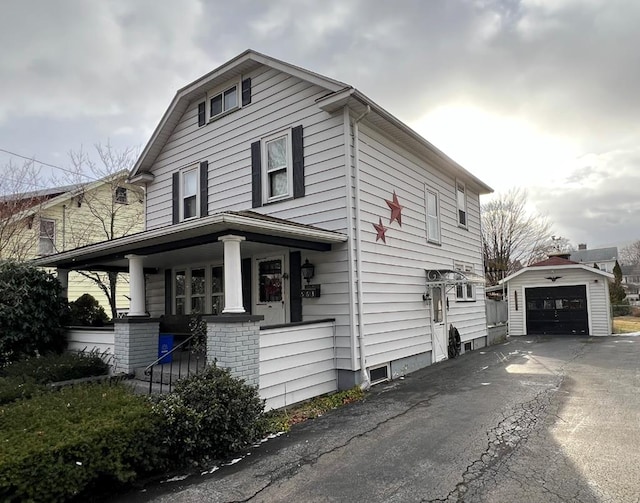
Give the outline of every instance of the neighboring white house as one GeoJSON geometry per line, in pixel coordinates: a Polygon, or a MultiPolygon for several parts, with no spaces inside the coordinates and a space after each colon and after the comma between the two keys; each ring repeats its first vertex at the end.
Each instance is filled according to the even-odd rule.
{"type": "Polygon", "coordinates": [[[618,258],[618,251],[617,247],[611,247],[592,249],[587,249],[587,244],[578,244],[578,250],[571,251],[569,258],[571,261],[593,267],[595,264],[600,269],[606,272],[612,273],[618,258]]]}
{"type": "MultiPolygon", "coordinates": [[[[468,349],[484,346],[487,336],[480,224],[479,195],[491,192],[489,187],[353,87],[249,50],[178,91],[131,173],[132,182],[146,185],[146,229],[141,234],[56,255],[41,262],[64,269],[100,267],[126,268],[131,272],[131,309],[129,319],[116,324],[116,358],[130,371],[155,359],[153,341],[142,333],[158,331],[158,317],[208,313],[208,356],[265,389],[279,359],[290,358],[289,390],[316,386],[302,382],[323,371],[338,388],[390,378],[447,358],[448,329],[454,324],[468,349]],[[304,358],[313,352],[318,361],[304,358]]],[[[327,391],[327,387],[317,386],[315,392],[327,391]]]]}
{"type": "Polygon", "coordinates": [[[600,269],[571,261],[563,257],[554,256],[549,259],[530,265],[503,279],[508,288],[509,336],[554,334],[561,335],[611,335],[612,323],[609,296],[609,280],[613,280],[613,275],[600,269]]]}

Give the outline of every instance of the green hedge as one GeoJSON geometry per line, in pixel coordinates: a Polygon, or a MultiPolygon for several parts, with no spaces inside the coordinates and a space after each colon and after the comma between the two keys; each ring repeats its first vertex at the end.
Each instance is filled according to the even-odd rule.
{"type": "Polygon", "coordinates": [[[43,501],[52,502],[65,501],[103,483],[128,482],[137,478],[140,474],[164,468],[166,464],[167,454],[158,439],[162,427],[158,417],[152,413],[150,402],[143,397],[133,395],[124,385],[111,385],[102,383],[68,387],[56,392],[47,393],[0,407],[0,501],[43,501]]]}
{"type": "Polygon", "coordinates": [[[27,358],[10,364],[0,370],[0,377],[28,377],[40,384],[44,384],[88,377],[108,374],[109,367],[95,351],[88,353],[74,353],[48,354],[44,356],[27,358]]]}

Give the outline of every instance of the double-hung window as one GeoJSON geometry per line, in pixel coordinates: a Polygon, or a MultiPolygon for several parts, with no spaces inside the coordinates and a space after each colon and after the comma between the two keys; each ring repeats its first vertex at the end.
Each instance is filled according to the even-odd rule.
{"type": "Polygon", "coordinates": [[[40,218],[40,225],[39,236],[38,253],[41,255],[48,255],[55,252],[55,220],[40,218]]]}
{"type": "Polygon", "coordinates": [[[460,227],[467,228],[467,205],[465,185],[461,182],[456,182],[456,196],[458,215],[458,223],[460,227]]]}
{"type": "Polygon", "coordinates": [[[182,190],[181,199],[181,209],[182,211],[181,220],[185,220],[199,216],[198,215],[199,202],[198,200],[199,186],[198,188],[199,174],[197,167],[182,172],[182,181],[181,186],[182,190]]]}
{"type": "Polygon", "coordinates": [[[426,196],[426,219],[427,241],[433,243],[440,244],[441,240],[440,230],[439,201],[438,193],[427,188],[425,192],[426,196]]]}
{"type": "MultiPolygon", "coordinates": [[[[475,301],[475,296],[474,287],[472,283],[458,283],[456,286],[456,301],[475,301]]],[[[463,263],[455,262],[454,265],[454,269],[461,272],[466,273],[473,273],[474,271],[473,265],[467,263],[463,263]]]]}
{"type": "Polygon", "coordinates": [[[263,185],[263,200],[267,202],[274,201],[292,196],[292,174],[291,141],[291,135],[288,130],[287,132],[272,136],[264,140],[264,144],[263,152],[264,158],[262,163],[264,172],[263,180],[266,182],[263,185]]]}

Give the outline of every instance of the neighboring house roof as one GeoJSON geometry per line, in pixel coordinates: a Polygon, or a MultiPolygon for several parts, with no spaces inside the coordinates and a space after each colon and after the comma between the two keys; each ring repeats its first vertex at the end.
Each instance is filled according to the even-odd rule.
{"type": "Polygon", "coordinates": [[[208,90],[234,77],[239,77],[262,65],[274,68],[327,89],[328,95],[318,100],[318,106],[329,113],[348,105],[357,114],[367,114],[367,120],[397,141],[407,145],[416,153],[439,166],[444,165],[453,175],[462,179],[481,194],[489,194],[494,190],[465,169],[402,122],[354,88],[347,84],[281,61],[252,50],[247,50],[238,56],[188,85],[178,90],[136,163],[131,173],[132,178],[147,172],[151,167],[191,102],[202,97],[208,90]]]}
{"type": "Polygon", "coordinates": [[[151,253],[160,249],[168,251],[211,242],[218,242],[218,235],[235,231],[252,235],[261,235],[284,243],[288,239],[300,240],[300,242],[319,243],[326,245],[347,241],[347,236],[341,233],[327,230],[249,211],[228,211],[214,214],[206,217],[187,221],[167,227],[140,232],[112,240],[88,245],[34,260],[34,264],[40,266],[50,266],[74,269],[102,261],[123,261],[127,253],[151,253]]]}
{"type": "MultiPolygon", "coordinates": [[[[40,190],[24,194],[20,194],[20,199],[29,199],[33,198],[37,202],[33,205],[12,216],[13,220],[19,220],[55,206],[80,194],[98,187],[119,178],[126,179],[128,176],[128,170],[122,170],[114,174],[100,179],[93,182],[81,183],[77,185],[69,185],[40,190]]],[[[11,196],[6,196],[8,200],[15,200],[15,198],[11,199],[11,196]]]]}
{"type": "Polygon", "coordinates": [[[578,250],[571,252],[570,259],[576,262],[589,263],[609,261],[616,261],[618,256],[618,251],[617,247],[608,247],[606,248],[578,250]]]}
{"type": "Polygon", "coordinates": [[[526,272],[534,270],[547,270],[551,271],[556,270],[579,269],[611,279],[614,279],[614,275],[588,265],[577,263],[561,257],[551,257],[547,259],[530,265],[508,276],[499,282],[499,284],[506,283],[526,272]]]}

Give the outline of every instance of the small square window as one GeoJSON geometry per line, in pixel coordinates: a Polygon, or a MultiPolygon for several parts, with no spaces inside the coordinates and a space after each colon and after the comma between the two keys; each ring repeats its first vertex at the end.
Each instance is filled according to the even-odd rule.
{"type": "MultiPolygon", "coordinates": [[[[472,283],[465,282],[463,283],[458,283],[456,286],[456,301],[475,301],[475,291],[474,287],[472,283]]],[[[454,270],[460,271],[464,273],[474,273],[474,268],[472,264],[462,263],[455,262],[454,265],[454,270]]]]}
{"type": "Polygon", "coordinates": [[[124,187],[116,187],[115,194],[115,202],[121,204],[127,204],[128,202],[128,196],[127,189],[124,187]]]}

